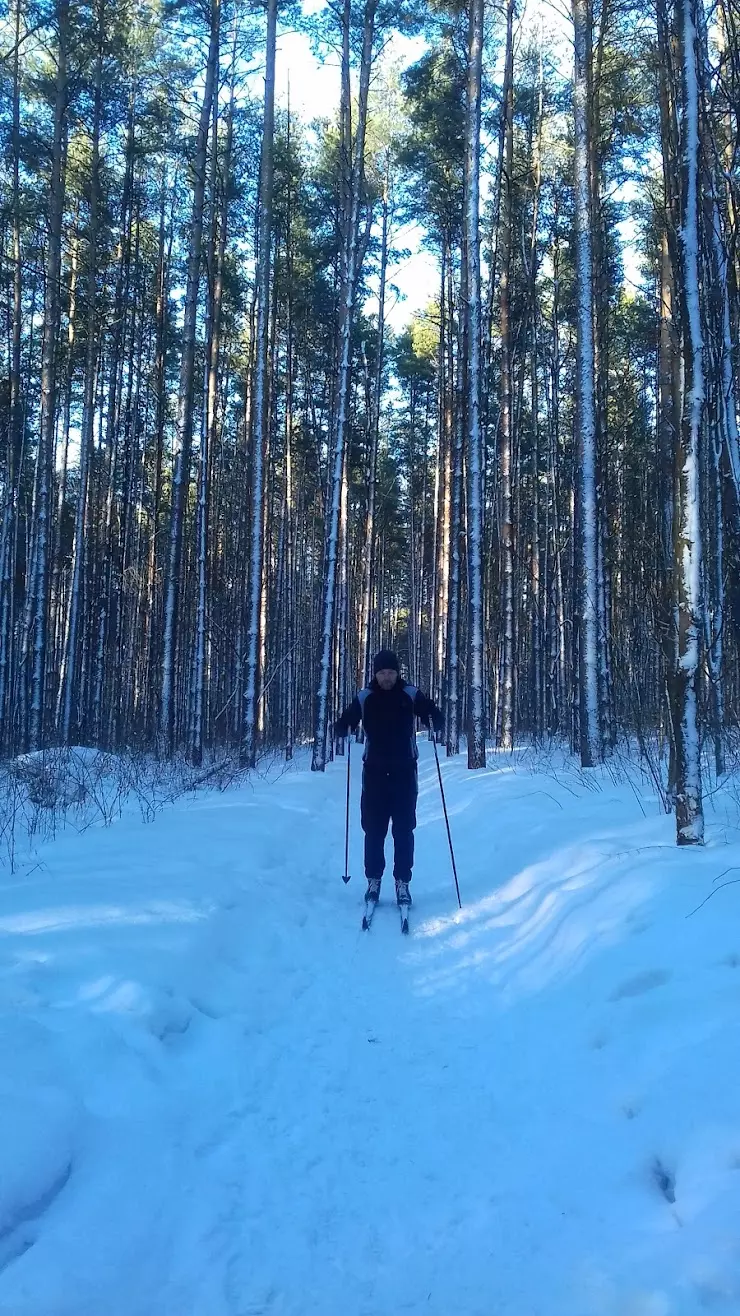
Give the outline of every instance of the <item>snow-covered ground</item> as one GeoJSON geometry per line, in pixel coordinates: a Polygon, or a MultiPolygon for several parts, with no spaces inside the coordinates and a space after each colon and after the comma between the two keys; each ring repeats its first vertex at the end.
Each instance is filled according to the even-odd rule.
{"type": "Polygon", "coordinates": [[[692,914],[713,889],[740,876],[740,816],[717,796],[704,850],[676,850],[672,823],[648,791],[600,774],[532,773],[518,758],[492,756],[489,771],[468,774],[463,762],[442,762],[465,909],[457,912],[433,755],[422,741],[413,935],[402,938],[388,889],[369,934],[360,932],[362,871],[355,772],[351,885],[342,886],[344,764],[311,775],[304,760],[278,778],[178,802],[147,826],[132,811],[109,828],[63,835],[40,851],[40,866],[0,886],[0,1316],[681,1316],[740,1311],[740,885],[727,885],[692,914]]]}

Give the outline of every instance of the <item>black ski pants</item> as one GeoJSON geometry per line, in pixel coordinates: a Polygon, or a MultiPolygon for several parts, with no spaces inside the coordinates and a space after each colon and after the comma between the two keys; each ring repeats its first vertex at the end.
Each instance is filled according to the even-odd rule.
{"type": "Polygon", "coordinates": [[[368,762],[364,764],[361,803],[361,822],[365,837],[365,873],[368,878],[381,878],[385,868],[384,845],[390,821],[394,843],[394,879],[407,882],[411,880],[414,855],[414,831],[416,824],[416,804],[418,792],[417,764],[412,760],[389,767],[368,762]]]}

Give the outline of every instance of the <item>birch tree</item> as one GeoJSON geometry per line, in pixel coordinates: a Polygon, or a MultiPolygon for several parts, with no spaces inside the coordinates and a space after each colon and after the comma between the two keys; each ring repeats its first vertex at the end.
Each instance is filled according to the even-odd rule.
{"type": "Polygon", "coordinates": [[[678,115],[678,160],[680,189],[673,233],[683,348],[683,400],[676,458],[676,503],[674,515],[674,612],[677,634],[676,659],[673,674],[673,731],[676,750],[676,824],[678,845],[703,842],[703,818],[697,696],[697,685],[702,627],[702,540],[699,479],[700,441],[705,401],[704,352],[700,286],[700,238],[699,183],[700,164],[697,0],[679,0],[674,11],[680,73],[678,115]]]}

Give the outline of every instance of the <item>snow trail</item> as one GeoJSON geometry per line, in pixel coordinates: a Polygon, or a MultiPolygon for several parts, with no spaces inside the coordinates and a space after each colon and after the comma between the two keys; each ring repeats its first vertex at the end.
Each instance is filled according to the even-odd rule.
{"type": "Polygon", "coordinates": [[[715,819],[713,842],[699,853],[675,850],[670,819],[607,776],[534,775],[514,756],[493,756],[491,769],[470,775],[460,761],[442,762],[465,909],[457,911],[432,749],[422,741],[412,937],[401,937],[388,874],[371,931],[361,931],[363,881],[357,799],[353,799],[351,885],[342,886],[344,764],[313,775],[304,763],[275,782],[254,778],[245,787],[180,803],[146,827],[131,816],[106,831],[64,836],[43,850],[43,870],[3,884],[0,911],[0,1043],[13,1061],[0,1080],[0,1316],[422,1316],[698,1316],[707,1309],[736,1313],[740,1300],[740,1124],[738,1120],[740,945],[733,887],[687,918],[721,872],[740,862],[739,832],[715,819]]]}

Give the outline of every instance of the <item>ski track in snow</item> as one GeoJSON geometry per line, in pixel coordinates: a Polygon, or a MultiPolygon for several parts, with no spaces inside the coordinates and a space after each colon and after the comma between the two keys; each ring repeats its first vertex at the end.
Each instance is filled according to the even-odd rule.
{"type": "Polygon", "coordinates": [[[362,932],[362,845],[354,780],[351,885],[342,886],[344,764],[311,775],[305,759],[283,776],[179,803],[146,827],[131,814],[107,830],[62,836],[42,851],[42,869],[2,882],[0,936],[0,1316],[684,1316],[740,1312],[740,1028],[740,935],[735,888],[720,892],[689,919],[719,873],[740,862],[740,843],[709,814],[708,847],[680,852],[673,844],[673,823],[645,793],[643,818],[631,788],[599,775],[597,791],[534,775],[513,756],[491,755],[491,769],[470,775],[460,761],[442,763],[465,908],[457,910],[432,749],[422,741],[412,937],[401,937],[388,874],[372,928],[362,932]]]}

